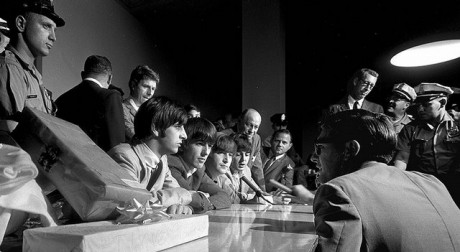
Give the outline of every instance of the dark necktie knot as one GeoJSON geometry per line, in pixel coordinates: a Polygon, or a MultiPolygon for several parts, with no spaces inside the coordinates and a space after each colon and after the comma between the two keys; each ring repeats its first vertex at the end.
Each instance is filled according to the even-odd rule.
{"type": "Polygon", "coordinates": [[[359,105],[358,101],[355,101],[353,106],[353,110],[358,109],[360,108],[358,107],[359,105]]]}

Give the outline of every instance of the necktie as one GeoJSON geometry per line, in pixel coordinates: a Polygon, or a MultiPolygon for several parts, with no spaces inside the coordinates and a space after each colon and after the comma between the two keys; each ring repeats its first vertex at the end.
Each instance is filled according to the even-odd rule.
{"type": "Polygon", "coordinates": [[[275,159],[275,157],[273,157],[268,160],[267,161],[265,165],[264,170],[266,170],[274,163],[275,159]]]}
{"type": "Polygon", "coordinates": [[[359,105],[358,101],[355,101],[353,106],[353,110],[355,110],[359,108],[358,105],[359,105]]]}
{"type": "Polygon", "coordinates": [[[156,169],[152,169],[150,179],[146,188],[149,192],[157,180],[161,173],[163,166],[161,159],[160,158],[160,162],[158,164],[156,169]]]}

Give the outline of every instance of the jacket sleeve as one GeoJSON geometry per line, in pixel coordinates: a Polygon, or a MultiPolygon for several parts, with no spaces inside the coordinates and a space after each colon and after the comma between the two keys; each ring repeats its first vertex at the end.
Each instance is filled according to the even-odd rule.
{"type": "Polygon", "coordinates": [[[315,228],[319,238],[317,249],[317,251],[359,251],[363,245],[362,221],[356,208],[351,200],[341,188],[335,185],[327,183],[321,186],[316,193],[314,201],[313,208],[315,219],[315,228]]]}
{"type": "Polygon", "coordinates": [[[124,120],[125,131],[125,135],[127,139],[124,139],[127,141],[133,138],[134,134],[134,126],[133,117],[131,114],[130,109],[127,105],[123,104],[122,103],[124,120]]]}
{"type": "Polygon", "coordinates": [[[259,137],[259,140],[255,143],[255,147],[253,157],[252,155],[253,161],[250,167],[251,169],[251,175],[256,183],[261,189],[261,190],[266,191],[265,184],[264,174],[263,170],[263,166],[261,156],[261,142],[259,137]]]}
{"type": "Polygon", "coordinates": [[[293,164],[289,164],[287,168],[286,166],[287,172],[285,174],[285,185],[289,187],[292,187],[293,185],[294,170],[294,166],[293,164]]]}
{"type": "Polygon", "coordinates": [[[200,186],[198,190],[210,195],[208,199],[202,197],[201,199],[200,206],[203,208],[200,210],[198,206],[197,211],[206,211],[210,210],[227,208],[231,206],[231,200],[229,195],[215,183],[212,180],[209,176],[204,173],[200,186]]]}
{"type": "Polygon", "coordinates": [[[239,203],[240,200],[239,199],[238,191],[234,184],[233,184],[231,179],[226,175],[222,175],[221,178],[222,189],[228,194],[232,203],[239,203]]]}
{"type": "Polygon", "coordinates": [[[122,101],[120,94],[117,91],[111,90],[112,92],[110,93],[105,101],[105,113],[104,120],[106,125],[108,137],[108,148],[106,151],[110,150],[113,147],[121,143],[125,142],[124,118],[123,114],[122,101]]]}
{"type": "Polygon", "coordinates": [[[130,150],[132,149],[125,149],[120,146],[116,146],[107,152],[110,157],[124,169],[128,172],[128,173],[133,179],[134,180],[140,183],[139,173],[140,173],[141,168],[137,163],[138,159],[135,153],[130,150]]]}

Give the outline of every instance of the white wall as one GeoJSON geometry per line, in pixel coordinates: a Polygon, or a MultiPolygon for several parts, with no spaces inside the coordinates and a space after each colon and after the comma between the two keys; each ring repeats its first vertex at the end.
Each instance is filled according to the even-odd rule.
{"type": "Polygon", "coordinates": [[[141,24],[122,6],[118,2],[111,0],[56,0],[54,3],[56,12],[66,21],[66,25],[57,29],[57,40],[49,56],[43,58],[43,68],[42,72],[45,86],[52,91],[54,99],[77,84],[81,82],[80,72],[82,71],[85,59],[89,56],[95,54],[105,56],[111,61],[114,75],[112,83],[124,89],[126,97],[129,93],[128,82],[131,71],[139,64],[147,64],[156,70],[161,61],[155,49],[155,43],[141,24]]]}

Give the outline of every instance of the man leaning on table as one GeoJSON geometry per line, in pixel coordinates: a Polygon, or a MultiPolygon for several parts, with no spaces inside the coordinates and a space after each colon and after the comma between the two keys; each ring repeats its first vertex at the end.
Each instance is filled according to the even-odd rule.
{"type": "Polygon", "coordinates": [[[173,177],[169,168],[166,156],[168,154],[176,153],[179,147],[187,137],[186,133],[183,126],[187,121],[187,115],[184,109],[176,101],[164,96],[160,96],[151,98],[142,104],[136,114],[134,121],[135,132],[134,139],[129,143],[122,143],[112,148],[108,153],[120,166],[126,169],[136,182],[133,186],[144,188],[152,192],[152,203],[160,203],[167,208],[167,213],[178,214],[192,214],[192,208],[188,205],[192,200],[192,194],[178,184],[177,180],[173,177]]]}
{"type": "MultiPolygon", "coordinates": [[[[444,185],[435,176],[413,171],[405,171],[386,164],[391,160],[397,141],[397,136],[389,119],[386,115],[374,113],[359,109],[345,111],[335,114],[322,123],[320,134],[316,140],[315,149],[312,159],[320,170],[318,180],[322,183],[314,196],[313,207],[315,219],[315,228],[319,238],[316,251],[460,251],[460,212],[444,185]]],[[[302,186],[293,186],[293,193],[308,201],[312,195],[302,186]]]]}

